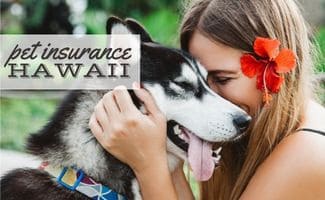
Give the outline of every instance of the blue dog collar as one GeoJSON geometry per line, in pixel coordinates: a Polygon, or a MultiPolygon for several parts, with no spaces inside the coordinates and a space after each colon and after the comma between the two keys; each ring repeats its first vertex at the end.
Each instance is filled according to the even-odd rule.
{"type": "Polygon", "coordinates": [[[50,166],[47,162],[43,162],[39,168],[45,170],[51,175],[56,178],[57,183],[68,189],[72,191],[77,191],[81,193],[94,200],[127,200],[124,196],[114,191],[108,187],[99,183],[98,183],[84,173],[81,169],[77,169],[73,167],[53,168],[55,167],[50,166]]]}

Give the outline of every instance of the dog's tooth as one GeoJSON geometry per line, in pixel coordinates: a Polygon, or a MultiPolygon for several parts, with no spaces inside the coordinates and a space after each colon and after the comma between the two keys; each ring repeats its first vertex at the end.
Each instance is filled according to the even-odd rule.
{"type": "Polygon", "coordinates": [[[218,149],[214,151],[218,156],[220,152],[221,152],[222,148],[223,147],[219,147],[218,149]]]}
{"type": "Polygon", "coordinates": [[[179,134],[178,137],[183,140],[185,140],[185,135],[183,134],[179,134]]]}
{"type": "Polygon", "coordinates": [[[175,134],[178,135],[181,133],[181,132],[178,125],[177,125],[173,127],[174,131],[175,134]]]}
{"type": "Polygon", "coordinates": [[[177,126],[174,126],[174,131],[176,135],[178,135],[182,133],[181,128],[180,130],[179,125],[175,125],[177,126]]]}
{"type": "Polygon", "coordinates": [[[213,157],[213,159],[214,163],[218,164],[220,162],[221,156],[219,154],[217,157],[213,157]]]}
{"type": "Polygon", "coordinates": [[[177,135],[177,129],[175,125],[173,128],[175,134],[177,135]]]}
{"type": "Polygon", "coordinates": [[[214,162],[217,163],[220,161],[221,157],[219,154],[217,157],[213,158],[214,162]]]}
{"type": "Polygon", "coordinates": [[[182,134],[182,129],[181,131],[180,125],[177,125],[178,134],[182,134]]]}

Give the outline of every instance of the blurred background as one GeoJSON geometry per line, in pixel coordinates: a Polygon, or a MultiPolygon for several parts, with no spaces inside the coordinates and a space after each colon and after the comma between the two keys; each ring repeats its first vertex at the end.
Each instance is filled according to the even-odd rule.
{"type": "MultiPolygon", "coordinates": [[[[177,46],[179,18],[181,5],[181,1],[169,0],[0,0],[1,10],[1,17],[0,34],[105,34],[106,19],[111,15],[116,15],[122,18],[129,17],[133,17],[142,23],[147,29],[155,40],[170,46],[177,46]]],[[[24,143],[25,139],[28,134],[36,131],[45,124],[49,117],[54,111],[59,101],[63,96],[65,92],[52,91],[1,91],[0,101],[1,109],[1,137],[0,148],[5,149],[12,149],[20,151],[24,151],[24,143]]]]}
{"type": "MultiPolygon", "coordinates": [[[[0,0],[1,15],[0,30],[0,34],[105,34],[105,23],[108,16],[112,15],[116,15],[120,17],[132,17],[139,21],[144,25],[155,40],[166,45],[171,46],[178,47],[178,32],[183,6],[186,0],[94,0],[0,0]]],[[[18,151],[24,151],[24,142],[28,134],[35,132],[46,123],[49,118],[54,111],[58,103],[63,96],[65,92],[33,91],[23,91],[19,92],[15,91],[1,91],[0,98],[0,149],[6,149],[18,151]]],[[[319,51],[316,61],[315,68],[315,78],[320,86],[320,88],[317,93],[321,103],[325,106],[325,87],[324,83],[325,67],[325,0],[300,0],[303,13],[311,25],[314,34],[313,40],[319,51]]],[[[192,185],[196,194],[197,187],[192,185]]]]}

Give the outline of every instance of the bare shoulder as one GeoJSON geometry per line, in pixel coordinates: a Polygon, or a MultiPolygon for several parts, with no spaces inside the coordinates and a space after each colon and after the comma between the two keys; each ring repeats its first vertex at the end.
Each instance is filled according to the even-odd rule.
{"type": "MultiPolygon", "coordinates": [[[[316,133],[301,131],[299,131],[282,140],[276,147],[269,157],[261,164],[252,178],[249,183],[241,198],[242,200],[251,199],[280,199],[293,199],[297,200],[304,199],[325,199],[325,192],[324,188],[325,182],[325,136],[316,133]]],[[[304,124],[304,127],[325,131],[324,124],[319,118],[324,121],[325,117],[320,116],[325,115],[325,111],[321,111],[325,109],[314,104],[315,107],[313,111],[309,110],[310,112],[316,114],[313,121],[309,115],[309,119],[313,122],[304,124]]]]}

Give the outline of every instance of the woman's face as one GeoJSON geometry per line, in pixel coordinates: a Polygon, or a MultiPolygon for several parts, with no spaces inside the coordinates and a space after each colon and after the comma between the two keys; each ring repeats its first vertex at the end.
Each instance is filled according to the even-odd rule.
{"type": "Polygon", "coordinates": [[[197,31],[195,31],[189,43],[189,52],[208,70],[208,83],[211,89],[226,99],[237,105],[243,109],[249,114],[254,117],[262,103],[262,94],[256,87],[256,79],[247,77],[241,72],[240,59],[243,53],[243,51],[229,47],[208,38],[197,31]]]}

